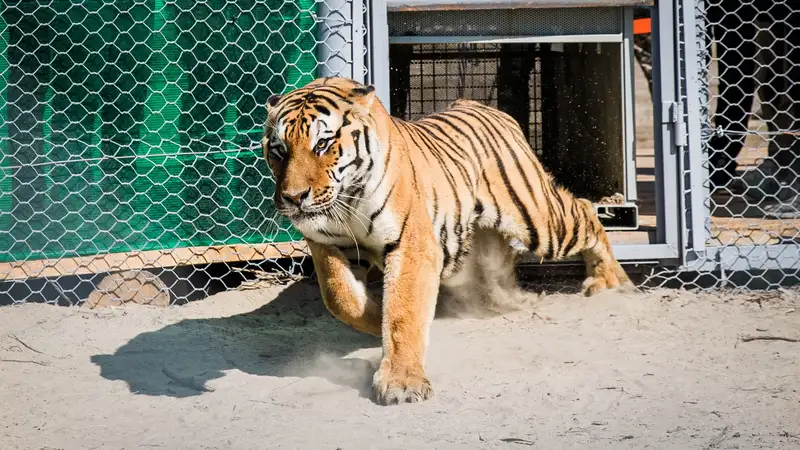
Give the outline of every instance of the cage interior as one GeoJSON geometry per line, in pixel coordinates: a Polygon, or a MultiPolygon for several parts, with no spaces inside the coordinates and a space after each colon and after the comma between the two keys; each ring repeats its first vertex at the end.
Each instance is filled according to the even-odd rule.
{"type": "Polygon", "coordinates": [[[500,109],[515,118],[527,136],[532,149],[557,181],[578,195],[595,201],[624,191],[624,165],[620,53],[619,44],[505,44],[483,43],[443,43],[439,44],[391,44],[390,49],[392,114],[407,120],[416,120],[427,114],[445,109],[453,101],[460,98],[472,99],[500,109]]]}

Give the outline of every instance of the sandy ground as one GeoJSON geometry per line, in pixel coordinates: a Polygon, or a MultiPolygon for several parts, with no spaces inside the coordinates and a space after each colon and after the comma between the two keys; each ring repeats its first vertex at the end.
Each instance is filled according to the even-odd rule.
{"type": "Polygon", "coordinates": [[[33,304],[0,308],[0,448],[119,449],[159,448],[174,449],[273,448],[354,449],[480,448],[707,449],[800,448],[800,343],[777,341],[741,342],[742,335],[800,337],[800,294],[786,291],[745,295],[700,294],[661,290],[625,296],[608,293],[589,299],[565,294],[543,296],[535,309],[489,318],[436,319],[427,369],[436,391],[434,398],[421,404],[383,407],[372,402],[369,381],[380,354],[379,341],[357,333],[329,316],[319,300],[316,286],[305,280],[292,284],[242,292],[230,291],[188,305],[167,309],[139,306],[98,311],[33,304]]]}

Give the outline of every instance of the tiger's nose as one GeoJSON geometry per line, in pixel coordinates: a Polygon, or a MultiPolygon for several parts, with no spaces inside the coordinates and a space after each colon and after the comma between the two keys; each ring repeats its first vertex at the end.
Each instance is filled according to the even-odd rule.
{"type": "Polygon", "coordinates": [[[288,191],[284,191],[281,195],[284,202],[291,204],[298,207],[302,204],[305,199],[309,197],[311,191],[310,187],[304,191],[300,192],[296,191],[292,192],[288,191]]]}

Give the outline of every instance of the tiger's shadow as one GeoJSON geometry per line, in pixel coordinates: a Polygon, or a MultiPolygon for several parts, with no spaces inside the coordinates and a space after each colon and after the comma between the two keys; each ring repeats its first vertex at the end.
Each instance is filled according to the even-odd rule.
{"type": "Polygon", "coordinates": [[[249,374],[276,377],[321,377],[337,385],[355,389],[363,397],[372,397],[371,382],[381,353],[370,359],[343,357],[357,350],[380,347],[380,339],[355,331],[331,316],[322,303],[316,282],[303,281],[289,285],[271,302],[251,312],[220,318],[186,319],[154,331],[141,333],[111,354],[96,354],[90,360],[99,367],[101,376],[107,380],[125,380],[131,392],[139,395],[183,397],[197,396],[210,390],[207,382],[223,377],[227,371],[236,369],[249,374]]]}
{"type": "MultiPolygon", "coordinates": [[[[372,398],[372,377],[379,364],[381,339],[354,330],[331,315],[324,306],[316,282],[307,280],[290,284],[271,302],[253,311],[222,318],[185,319],[157,330],[141,333],[111,354],[99,354],[91,357],[91,361],[99,367],[101,376],[109,380],[123,380],[132,392],[139,395],[168,396],[180,398],[196,396],[208,391],[207,382],[224,377],[226,371],[236,370],[255,375],[278,377],[321,377],[336,385],[354,389],[363,397],[372,398]],[[373,348],[369,359],[349,356],[354,351],[373,348]]],[[[456,299],[443,290],[438,300],[435,317],[440,318],[455,318],[461,316],[484,317],[484,310],[465,312],[456,299]]],[[[369,289],[379,299],[383,284],[379,276],[373,275],[367,278],[369,289]]]]}

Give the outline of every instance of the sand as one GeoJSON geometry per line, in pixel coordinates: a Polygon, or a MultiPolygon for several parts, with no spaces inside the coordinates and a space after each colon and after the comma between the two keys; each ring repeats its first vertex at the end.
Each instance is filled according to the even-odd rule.
{"type": "Polygon", "coordinates": [[[165,449],[288,448],[329,449],[423,448],[752,449],[800,448],[800,343],[781,341],[740,341],[743,335],[800,337],[800,294],[788,291],[741,295],[658,290],[630,295],[607,293],[588,299],[575,295],[545,295],[534,309],[488,318],[452,318],[435,320],[427,370],[436,391],[432,399],[421,404],[384,407],[372,402],[369,382],[380,355],[379,342],[336,321],[323,309],[315,284],[301,281],[257,290],[225,292],[188,305],[166,309],[136,305],[118,309],[92,310],[32,304],[0,308],[0,447],[4,449],[165,449]]]}

